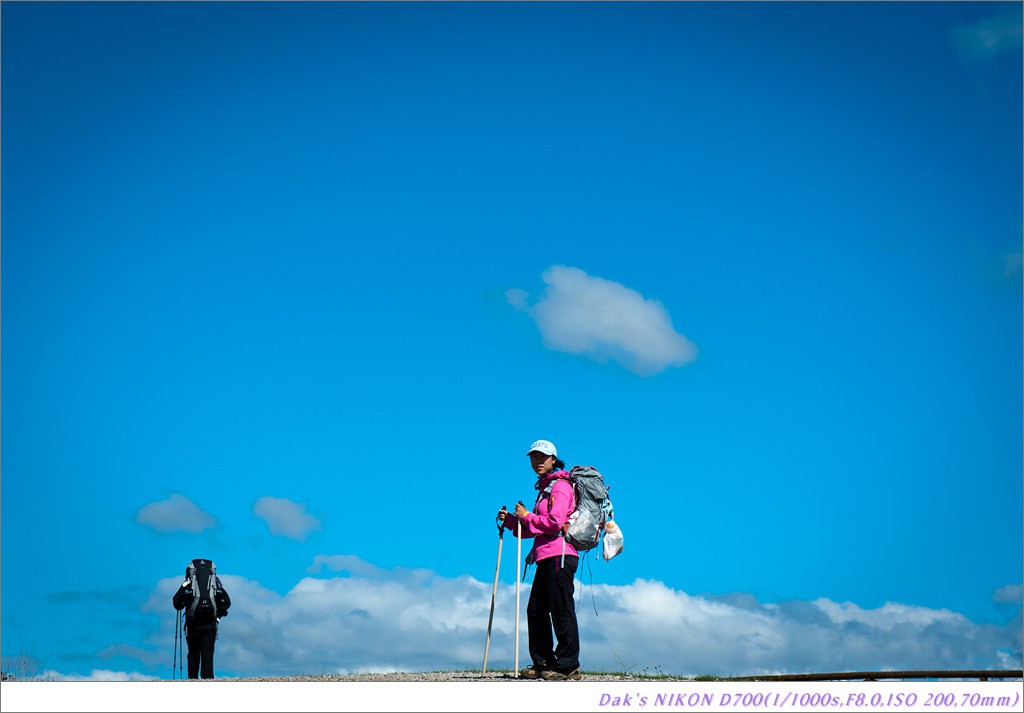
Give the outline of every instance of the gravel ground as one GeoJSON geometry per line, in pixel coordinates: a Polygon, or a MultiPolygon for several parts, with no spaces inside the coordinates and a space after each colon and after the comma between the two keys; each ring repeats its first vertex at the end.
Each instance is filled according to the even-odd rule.
{"type": "MultiPolygon", "coordinates": [[[[501,671],[483,674],[479,672],[450,671],[446,672],[404,673],[401,672],[351,675],[306,675],[282,677],[218,678],[214,681],[237,682],[371,682],[383,683],[406,682],[509,682],[518,680],[524,683],[552,683],[533,679],[516,679],[511,672],[501,671]]],[[[618,673],[583,673],[582,682],[617,681],[634,681],[651,680],[651,678],[618,673]]],[[[658,678],[662,681],[689,680],[680,678],[658,678]]]]}

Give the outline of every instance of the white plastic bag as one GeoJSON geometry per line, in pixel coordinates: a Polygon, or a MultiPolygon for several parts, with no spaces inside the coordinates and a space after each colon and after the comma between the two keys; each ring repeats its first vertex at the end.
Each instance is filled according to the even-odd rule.
{"type": "Polygon", "coordinates": [[[605,528],[605,533],[603,538],[602,553],[603,559],[606,561],[610,560],[622,551],[623,547],[623,535],[620,527],[613,521],[608,521],[605,528]]]}

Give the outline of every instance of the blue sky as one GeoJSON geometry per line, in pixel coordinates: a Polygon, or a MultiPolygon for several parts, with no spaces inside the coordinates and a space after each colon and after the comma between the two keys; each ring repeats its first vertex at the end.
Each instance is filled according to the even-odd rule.
{"type": "MultiPolygon", "coordinates": [[[[219,676],[471,668],[481,665],[497,546],[494,512],[534,494],[525,449],[538,437],[553,440],[569,464],[593,464],[606,475],[626,547],[611,563],[591,556],[577,580],[583,668],[719,676],[841,670],[1019,668],[1022,660],[1021,11],[1020,3],[2,3],[2,656],[44,679],[169,678],[174,638],[173,590],[192,557],[212,557],[235,603],[216,649],[219,676]]],[[[489,666],[513,665],[515,546],[506,536],[489,666]]]]}

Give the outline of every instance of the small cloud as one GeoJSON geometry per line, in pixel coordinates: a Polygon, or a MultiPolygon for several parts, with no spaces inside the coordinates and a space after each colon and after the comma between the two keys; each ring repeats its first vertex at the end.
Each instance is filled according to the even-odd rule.
{"type": "Polygon", "coordinates": [[[1018,606],[1024,605],[1024,587],[1020,584],[1013,584],[1004,586],[995,591],[993,595],[993,601],[999,603],[1014,604],[1018,606]]]}
{"type": "Polygon", "coordinates": [[[950,32],[950,39],[964,59],[989,63],[1000,53],[1010,54],[1019,51],[1022,45],[1022,23],[1019,11],[1012,11],[986,17],[974,23],[959,25],[950,32]]]}
{"type": "Polygon", "coordinates": [[[378,577],[386,572],[354,555],[316,555],[312,564],[306,571],[312,574],[319,574],[324,568],[333,572],[346,572],[353,576],[372,577],[378,577]]]}
{"type": "Polygon", "coordinates": [[[612,359],[639,376],[651,376],[673,366],[680,366],[696,360],[697,347],[673,328],[669,314],[659,301],[645,298],[640,293],[617,282],[591,276],[577,268],[555,265],[541,275],[548,288],[541,300],[531,307],[527,303],[527,293],[516,288],[505,292],[507,301],[517,309],[528,313],[540,329],[545,346],[555,350],[583,356],[599,362],[612,359]]]}
{"type": "Polygon", "coordinates": [[[265,496],[257,499],[253,509],[254,515],[264,520],[267,524],[269,530],[272,535],[280,535],[303,542],[311,532],[322,529],[320,521],[305,511],[305,505],[286,499],[265,496]]]}
{"type": "Polygon", "coordinates": [[[526,311],[528,307],[527,303],[528,293],[523,290],[516,288],[511,288],[505,292],[506,300],[515,308],[520,311],[526,311]]]}
{"type": "Polygon", "coordinates": [[[160,532],[181,532],[198,533],[215,525],[216,519],[198,507],[190,499],[178,494],[172,494],[167,500],[151,503],[141,508],[136,515],[135,521],[160,532]]]}
{"type": "Polygon", "coordinates": [[[1021,274],[1022,268],[1022,253],[1018,252],[1005,255],[1003,259],[1003,276],[1006,278],[1012,278],[1021,274]]]}

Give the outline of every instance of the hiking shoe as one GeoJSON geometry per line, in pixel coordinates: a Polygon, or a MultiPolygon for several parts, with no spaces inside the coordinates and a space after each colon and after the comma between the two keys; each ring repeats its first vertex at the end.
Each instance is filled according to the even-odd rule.
{"type": "Polygon", "coordinates": [[[581,674],[578,668],[567,672],[562,672],[554,670],[545,670],[540,675],[543,680],[554,681],[577,681],[581,680],[581,674]]]}
{"type": "Polygon", "coordinates": [[[521,678],[532,679],[536,679],[541,678],[544,674],[550,672],[543,666],[534,665],[521,669],[519,673],[521,678]]]}

